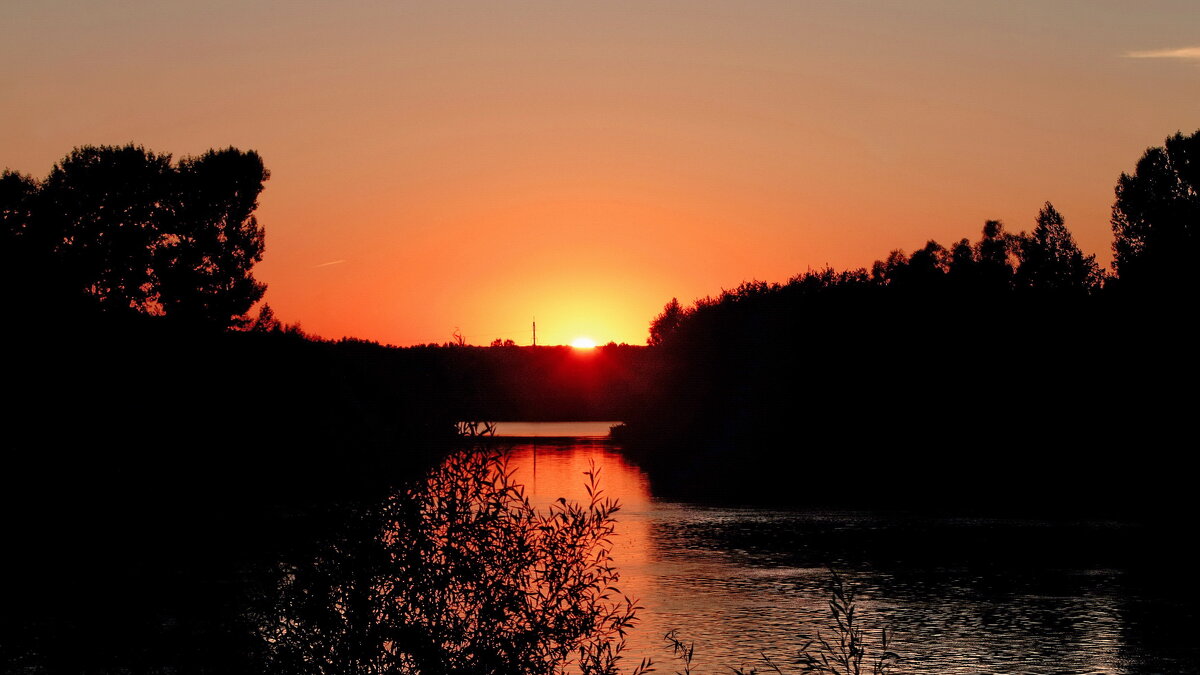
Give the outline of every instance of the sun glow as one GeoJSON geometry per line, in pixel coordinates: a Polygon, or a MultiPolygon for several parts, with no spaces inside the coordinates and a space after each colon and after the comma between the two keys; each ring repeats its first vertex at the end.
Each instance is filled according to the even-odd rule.
{"type": "Polygon", "coordinates": [[[596,342],[590,338],[585,336],[581,336],[576,338],[572,341],[571,346],[578,349],[591,349],[596,347],[596,342]]]}

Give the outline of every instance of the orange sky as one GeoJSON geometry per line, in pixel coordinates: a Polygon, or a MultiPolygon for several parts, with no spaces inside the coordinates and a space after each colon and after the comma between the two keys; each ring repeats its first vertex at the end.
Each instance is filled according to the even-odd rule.
{"type": "Polygon", "coordinates": [[[529,323],[537,317],[540,344],[567,343],[582,333],[601,341],[644,343],[649,321],[673,295],[686,302],[751,279],[781,281],[809,267],[864,267],[890,250],[977,236],[985,218],[1001,218],[1011,230],[1028,229],[1046,199],[1062,211],[1082,248],[1108,263],[1113,185],[1147,147],[1200,126],[1200,17],[1193,2],[643,2],[301,2],[109,3],[5,0],[0,12],[0,165],[41,176],[75,145],[133,143],[182,156],[229,145],[260,151],[272,173],[258,215],[267,230],[267,254],[255,274],[269,284],[267,299],[280,317],[324,337],[354,336],[398,344],[448,341],[456,326],[476,345],[499,337],[529,343],[529,323]]]}

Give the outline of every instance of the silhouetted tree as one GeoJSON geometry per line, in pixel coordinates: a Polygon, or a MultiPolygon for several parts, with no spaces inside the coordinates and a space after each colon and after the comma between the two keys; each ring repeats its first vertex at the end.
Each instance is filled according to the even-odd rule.
{"type": "Polygon", "coordinates": [[[266,285],[255,280],[250,270],[263,258],[264,232],[252,214],[257,207],[257,198],[269,176],[258,153],[228,148],[180,160],[177,171],[177,204],[171,230],[160,239],[155,250],[155,267],[158,273],[158,301],[167,315],[177,319],[218,326],[239,326],[245,323],[244,315],[263,295],[266,285]]]}
{"type": "Polygon", "coordinates": [[[979,271],[974,249],[968,238],[963,238],[951,247],[948,255],[947,274],[950,283],[954,288],[964,291],[974,288],[978,282],[979,271]]]}
{"type": "Polygon", "coordinates": [[[37,233],[32,227],[32,217],[39,184],[30,177],[6,169],[0,176],[0,277],[3,281],[3,293],[6,303],[16,300],[24,300],[16,290],[19,286],[23,288],[44,286],[48,281],[45,277],[50,270],[46,253],[46,243],[37,241],[37,233]]]}
{"type": "Polygon", "coordinates": [[[1185,138],[1180,132],[1166,139],[1165,146],[1149,148],[1138,162],[1133,175],[1122,173],[1115,190],[1116,196],[1112,214],[1114,267],[1121,286],[1149,286],[1161,290],[1172,288],[1195,288],[1197,284],[1195,272],[1200,234],[1200,130],[1185,138]]]}
{"type": "Polygon", "coordinates": [[[908,262],[908,269],[909,283],[922,290],[934,290],[942,285],[948,265],[948,251],[934,240],[929,240],[923,248],[914,252],[908,262]]]}
{"type": "Polygon", "coordinates": [[[876,284],[907,292],[929,292],[942,288],[949,262],[949,252],[934,240],[929,240],[924,247],[907,256],[902,250],[893,250],[884,261],[877,261],[873,264],[871,275],[876,284]]]}
{"type": "Polygon", "coordinates": [[[7,170],[0,179],[0,199],[5,257],[21,259],[21,273],[6,272],[5,293],[33,305],[57,306],[61,312],[79,300],[109,312],[165,315],[177,320],[221,328],[245,326],[247,310],[262,297],[266,285],[256,281],[250,271],[263,255],[263,230],[252,215],[268,173],[257,153],[229,148],[183,159],[174,167],[168,154],[157,154],[131,144],[123,146],[84,146],[71,151],[41,183],[7,170]]]}
{"type": "Polygon", "coordinates": [[[158,155],[128,144],[122,147],[88,146],[75,149],[53,168],[41,187],[33,224],[48,241],[50,252],[60,263],[62,272],[73,289],[91,298],[106,310],[154,313],[156,296],[155,249],[174,216],[173,173],[170,155],[158,155]]]}
{"type": "Polygon", "coordinates": [[[649,335],[648,344],[652,346],[663,344],[667,337],[679,327],[686,315],[677,298],[673,298],[664,307],[663,312],[653,319],[649,329],[649,335]]]}
{"type": "Polygon", "coordinates": [[[890,252],[885,260],[875,262],[872,267],[872,279],[881,286],[891,286],[902,284],[908,265],[908,256],[901,250],[897,249],[890,252]]]}
{"type": "Polygon", "coordinates": [[[1014,262],[1019,246],[1020,238],[1003,232],[1003,222],[996,220],[987,220],[984,226],[981,239],[976,246],[976,258],[978,263],[979,277],[983,289],[989,292],[1000,292],[1008,290],[1012,287],[1012,279],[1014,275],[1014,262]]]}
{"type": "Polygon", "coordinates": [[[30,177],[11,170],[5,170],[0,175],[0,226],[6,244],[26,235],[33,206],[33,200],[38,188],[37,182],[30,177]]]}
{"type": "Polygon", "coordinates": [[[278,332],[282,330],[281,324],[269,304],[264,303],[260,308],[259,313],[250,328],[251,332],[264,333],[278,332]]]}
{"type": "Polygon", "coordinates": [[[1037,217],[1037,226],[1031,234],[1020,239],[1020,253],[1021,261],[1016,273],[1017,284],[1021,287],[1041,291],[1090,293],[1098,288],[1103,276],[1094,255],[1084,256],[1077,246],[1061,214],[1047,201],[1037,217]]]}

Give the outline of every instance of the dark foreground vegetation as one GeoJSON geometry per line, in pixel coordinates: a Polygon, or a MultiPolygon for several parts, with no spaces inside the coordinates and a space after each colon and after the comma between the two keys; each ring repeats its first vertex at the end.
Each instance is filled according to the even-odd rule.
{"type": "Polygon", "coordinates": [[[280,673],[512,673],[551,675],[570,665],[584,675],[616,674],[620,670],[625,633],[635,624],[638,606],[615,587],[621,578],[610,555],[619,502],[603,494],[597,467],[587,473],[588,504],[558,501],[542,512],[532,507],[499,454],[472,450],[456,452],[410,487],[354,515],[355,527],[311,554],[279,565],[276,584],[260,597],[252,616],[264,643],[264,669],[280,673]]]}

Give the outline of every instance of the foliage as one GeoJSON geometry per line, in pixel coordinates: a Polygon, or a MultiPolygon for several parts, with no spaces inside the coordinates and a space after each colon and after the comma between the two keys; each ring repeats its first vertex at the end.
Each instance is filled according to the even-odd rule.
{"type": "MultiPolygon", "coordinates": [[[[849,315],[883,307],[899,298],[926,301],[946,300],[961,306],[974,301],[993,302],[1021,289],[1026,302],[1068,291],[1084,294],[1099,292],[1103,275],[1093,256],[1083,256],[1060,215],[1048,201],[1038,216],[1038,225],[1032,234],[1005,232],[1002,221],[987,220],[976,243],[964,238],[947,248],[932,239],[911,254],[895,249],[868,269],[809,271],[778,285],[753,280],[713,297],[698,299],[692,307],[682,307],[674,297],[651,323],[649,345],[660,345],[672,340],[706,340],[715,331],[748,331],[772,323],[785,325],[806,310],[828,309],[835,297],[841,312],[849,315]]],[[[794,334],[796,325],[787,326],[794,334]]]]}
{"type": "Polygon", "coordinates": [[[675,297],[664,306],[663,312],[653,319],[650,326],[648,344],[652,346],[661,345],[676,330],[687,315],[675,297]]]}
{"type": "Polygon", "coordinates": [[[1098,289],[1103,277],[1094,255],[1084,256],[1076,244],[1061,214],[1047,201],[1037,216],[1037,225],[1032,234],[1022,237],[1019,242],[1021,261],[1016,273],[1019,287],[1056,292],[1090,293],[1098,289]]]}
{"type": "Polygon", "coordinates": [[[980,240],[975,247],[981,284],[980,290],[992,293],[1002,292],[1010,289],[1012,280],[1015,274],[1015,264],[1022,235],[1013,235],[1004,232],[1002,221],[988,219],[985,223],[980,240]]]}
{"type": "Polygon", "coordinates": [[[3,218],[2,247],[6,264],[15,262],[17,271],[6,268],[3,292],[29,306],[54,306],[60,311],[79,304],[108,312],[161,315],[190,323],[226,328],[246,325],[246,311],[263,296],[265,285],[255,280],[250,270],[263,257],[264,232],[253,215],[264,181],[270,177],[257,153],[228,148],[182,159],[175,165],[170,157],[131,144],[123,146],[85,146],[74,149],[41,182],[7,171],[0,179],[0,212],[3,218]]]}
{"type": "Polygon", "coordinates": [[[590,502],[583,505],[560,499],[544,512],[534,509],[499,454],[463,452],[453,455],[412,488],[389,499],[379,512],[363,519],[365,536],[345,540],[308,564],[288,566],[281,580],[279,601],[262,625],[272,671],[294,673],[552,673],[564,671],[571,663],[583,673],[617,673],[626,631],[635,623],[637,606],[614,587],[619,576],[609,555],[618,503],[603,496],[595,467],[587,473],[590,502]]]}
{"type": "Polygon", "coordinates": [[[122,147],[78,147],[55,165],[42,185],[36,201],[32,227],[49,246],[48,254],[58,261],[73,287],[93,299],[104,309],[148,311],[157,294],[154,264],[156,246],[176,212],[171,157],[150,152],[128,144],[122,147]]]}
{"type": "Polygon", "coordinates": [[[253,213],[257,206],[257,199],[269,175],[257,153],[228,148],[219,151],[211,150],[199,157],[185,157],[177,164],[176,211],[172,231],[164,233],[155,249],[158,278],[158,301],[166,315],[194,322],[220,325],[244,323],[239,320],[264,293],[266,285],[255,280],[251,272],[253,266],[262,259],[264,247],[264,229],[258,225],[253,213]]]}
{"type": "Polygon", "coordinates": [[[0,233],[6,241],[15,241],[27,234],[34,199],[39,186],[31,177],[6,169],[0,175],[0,233]]]}
{"type": "Polygon", "coordinates": [[[679,638],[678,630],[671,630],[663,636],[672,651],[672,656],[679,661],[681,670],[677,671],[677,675],[691,675],[693,671],[693,663],[695,650],[695,646],[694,642],[685,642],[679,638]]]}
{"type": "Polygon", "coordinates": [[[260,307],[258,315],[249,328],[250,332],[261,333],[273,333],[282,331],[282,326],[279,320],[277,319],[273,310],[268,303],[264,303],[260,307]]]}
{"type": "Polygon", "coordinates": [[[1116,199],[1112,211],[1114,267],[1122,285],[1149,286],[1164,290],[1196,287],[1197,282],[1194,270],[1200,247],[1200,130],[1186,137],[1179,133],[1167,138],[1163,147],[1148,148],[1138,162],[1132,175],[1122,173],[1115,188],[1116,199]]]}

